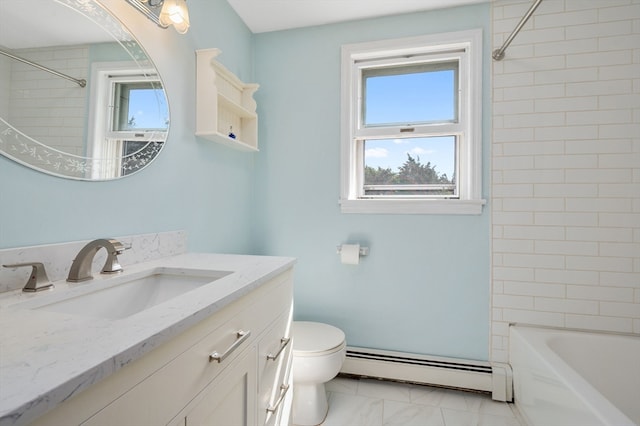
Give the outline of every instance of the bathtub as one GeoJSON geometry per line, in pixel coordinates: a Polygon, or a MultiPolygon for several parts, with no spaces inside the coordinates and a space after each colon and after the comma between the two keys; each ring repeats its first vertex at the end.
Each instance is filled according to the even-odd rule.
{"type": "Polygon", "coordinates": [[[510,363],[513,370],[514,392],[514,402],[527,423],[532,426],[539,425],[577,425],[609,425],[613,426],[640,425],[640,337],[634,336],[539,328],[519,325],[510,327],[510,363]]]}

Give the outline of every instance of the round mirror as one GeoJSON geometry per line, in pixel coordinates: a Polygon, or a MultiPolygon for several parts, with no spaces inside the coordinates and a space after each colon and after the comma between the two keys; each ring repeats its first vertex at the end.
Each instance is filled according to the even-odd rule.
{"type": "Polygon", "coordinates": [[[83,180],[110,180],[130,175],[148,166],[163,148],[168,133],[169,115],[167,100],[157,70],[142,48],[120,22],[93,0],[0,0],[0,153],[17,162],[42,172],[60,177],[83,180]]]}

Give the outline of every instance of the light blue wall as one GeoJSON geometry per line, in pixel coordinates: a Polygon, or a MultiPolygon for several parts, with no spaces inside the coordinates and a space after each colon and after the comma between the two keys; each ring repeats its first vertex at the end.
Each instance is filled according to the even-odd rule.
{"type": "Polygon", "coordinates": [[[225,0],[189,0],[192,28],[185,36],[178,35],[173,29],[161,30],[121,0],[105,0],[105,4],[122,19],[140,40],[156,63],[165,84],[171,108],[171,125],[168,143],[157,160],[141,172],[121,180],[105,182],[87,182],[66,180],[39,173],[0,156],[0,248],[6,248],[114,236],[184,229],[188,232],[189,249],[199,251],[248,252],[251,247],[250,234],[247,225],[251,219],[251,195],[254,156],[232,150],[194,137],[195,87],[195,48],[219,47],[223,50],[220,60],[233,71],[247,79],[252,73],[252,35],[225,0]]]}
{"type": "Polygon", "coordinates": [[[340,113],[340,48],[342,44],[477,28],[484,29],[484,196],[488,199],[489,101],[489,4],[302,29],[255,35],[256,80],[262,85],[257,95],[260,120],[260,155],[257,159],[256,211],[253,219],[256,248],[259,253],[297,256],[295,296],[296,319],[322,320],[345,330],[349,345],[419,353],[487,360],[489,350],[489,216],[487,206],[481,216],[341,214],[339,209],[340,113]],[[335,246],[344,242],[359,242],[370,247],[371,253],[357,266],[341,265],[335,246]]]}
{"type": "Polygon", "coordinates": [[[142,172],[121,180],[95,183],[65,180],[33,171],[0,156],[0,249],[99,237],[186,229],[191,250],[297,256],[295,301],[297,318],[321,320],[344,328],[350,345],[487,360],[489,312],[489,215],[473,216],[438,216],[346,215],[339,213],[339,104],[340,48],[341,44],[483,27],[485,32],[485,195],[488,199],[488,111],[489,5],[482,5],[298,30],[252,35],[224,0],[189,0],[192,28],[185,36],[157,29],[122,0],[103,0],[132,30],[153,57],[167,89],[172,117],[169,141],[158,159],[142,172]],[[257,94],[260,118],[260,154],[240,152],[194,137],[195,90],[194,48],[222,48],[221,62],[245,81],[257,81],[261,86],[257,94]],[[357,267],[341,265],[335,251],[336,245],[353,240],[369,246],[372,253],[357,267]]]}

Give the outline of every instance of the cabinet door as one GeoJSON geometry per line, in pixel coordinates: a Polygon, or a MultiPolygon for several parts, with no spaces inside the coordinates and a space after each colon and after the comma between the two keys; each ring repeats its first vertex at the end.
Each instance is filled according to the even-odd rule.
{"type": "Polygon", "coordinates": [[[237,361],[227,367],[224,372],[207,386],[189,406],[186,417],[186,424],[190,426],[243,426],[256,424],[257,367],[256,362],[256,347],[250,347],[242,354],[237,361]]]}
{"type": "Polygon", "coordinates": [[[293,309],[291,305],[288,309],[284,310],[278,318],[263,335],[258,343],[258,425],[275,424],[274,418],[278,417],[279,408],[287,394],[292,392],[291,388],[287,386],[288,371],[292,360],[290,333],[293,309]]]}

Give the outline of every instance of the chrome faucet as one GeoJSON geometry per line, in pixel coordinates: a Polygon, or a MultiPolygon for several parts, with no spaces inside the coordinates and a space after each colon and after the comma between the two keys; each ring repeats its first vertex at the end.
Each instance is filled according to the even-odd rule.
{"type": "Polygon", "coordinates": [[[114,239],[97,239],[86,244],[80,251],[73,262],[68,276],[67,281],[72,282],[78,282],[92,279],[91,269],[93,260],[97,252],[104,247],[107,251],[107,258],[104,266],[100,272],[104,274],[117,273],[123,270],[118,260],[117,255],[121,254],[127,248],[120,242],[114,239]]]}
{"type": "Polygon", "coordinates": [[[28,267],[28,266],[32,267],[32,271],[28,278],[26,283],[23,288],[22,292],[38,292],[44,290],[52,289],[54,286],[50,281],[46,273],[44,264],[40,262],[28,262],[26,263],[22,263],[3,265],[3,267],[9,268],[28,267]]]}

